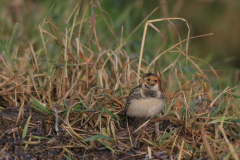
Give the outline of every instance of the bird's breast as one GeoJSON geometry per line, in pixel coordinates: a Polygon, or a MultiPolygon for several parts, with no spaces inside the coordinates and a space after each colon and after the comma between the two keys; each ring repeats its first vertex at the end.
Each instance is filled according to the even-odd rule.
{"type": "Polygon", "coordinates": [[[131,117],[147,118],[150,117],[156,116],[164,107],[164,101],[161,99],[153,98],[149,98],[147,99],[135,99],[131,100],[131,102],[127,109],[127,110],[126,114],[131,117]]]}

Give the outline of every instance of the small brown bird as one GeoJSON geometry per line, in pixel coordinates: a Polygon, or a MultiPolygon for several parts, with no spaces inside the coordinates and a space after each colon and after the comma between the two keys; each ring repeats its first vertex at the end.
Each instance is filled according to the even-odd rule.
{"type": "Polygon", "coordinates": [[[146,73],[140,81],[141,84],[135,88],[131,91],[125,107],[126,109],[126,115],[130,117],[147,118],[153,117],[157,115],[164,108],[165,102],[165,97],[163,93],[161,91],[161,82],[160,78],[156,75],[152,73],[146,73]]]}

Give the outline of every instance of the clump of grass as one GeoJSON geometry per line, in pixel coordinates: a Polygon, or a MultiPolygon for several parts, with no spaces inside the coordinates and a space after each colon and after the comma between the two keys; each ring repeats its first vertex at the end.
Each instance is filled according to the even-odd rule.
{"type": "MultiPolygon", "coordinates": [[[[151,14],[132,32],[135,32],[141,24],[145,23],[141,52],[139,58],[132,58],[123,50],[126,43],[121,36],[119,40],[105,19],[101,5],[89,4],[79,21],[78,15],[81,3],[79,2],[73,10],[67,21],[62,27],[56,27],[50,18],[38,26],[43,47],[36,49],[30,44],[30,50],[21,56],[16,53],[10,54],[9,50],[10,44],[8,46],[1,40],[6,55],[1,55],[1,89],[0,93],[2,105],[6,107],[13,106],[2,111],[0,144],[1,148],[0,154],[2,158],[22,156],[37,157],[49,157],[55,159],[107,158],[120,158],[124,159],[137,158],[146,158],[179,159],[183,158],[188,159],[206,158],[219,159],[231,157],[237,159],[239,155],[239,120],[239,96],[231,93],[233,89],[228,87],[219,92],[212,89],[210,80],[188,53],[189,40],[196,37],[190,37],[190,31],[187,21],[181,18],[172,18],[146,21],[151,14]],[[128,129],[126,125],[124,111],[125,102],[129,92],[138,82],[139,76],[148,71],[157,73],[162,78],[164,91],[167,98],[167,103],[162,117],[149,119],[141,125],[137,126],[130,124],[128,129]],[[188,30],[187,38],[183,41],[179,35],[179,42],[163,52],[160,47],[159,52],[150,64],[143,60],[145,35],[149,26],[156,30],[160,35],[164,35],[153,23],[161,21],[167,21],[175,28],[176,34],[180,35],[172,20],[181,20],[187,23],[188,30]],[[110,32],[117,38],[116,43],[119,46],[114,49],[103,49],[98,40],[99,33],[95,24],[96,18],[94,14],[95,8],[99,8],[102,12],[101,16],[106,23],[110,32]],[[159,59],[171,53],[178,54],[176,59],[168,62],[169,66],[160,71],[159,59]],[[191,75],[182,69],[186,65],[196,72],[191,75]],[[82,33],[83,25],[89,26],[90,34],[82,33]],[[154,129],[155,122],[160,122],[159,131],[157,135],[154,129]],[[19,153],[13,152],[12,146],[19,146],[19,153]],[[92,11],[91,17],[85,17],[88,8],[92,11]],[[86,44],[81,40],[87,37],[86,44]]],[[[209,65],[213,75],[219,80],[217,72],[209,65]]]]}

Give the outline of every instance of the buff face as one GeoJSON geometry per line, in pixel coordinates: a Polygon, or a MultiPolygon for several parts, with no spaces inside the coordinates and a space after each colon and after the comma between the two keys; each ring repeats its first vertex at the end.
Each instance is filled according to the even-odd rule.
{"type": "Polygon", "coordinates": [[[157,77],[159,76],[153,75],[149,75],[151,76],[144,76],[144,78],[140,80],[140,83],[142,83],[143,89],[149,89],[157,91],[160,87],[159,88],[159,83],[157,83],[161,80],[157,77]]]}

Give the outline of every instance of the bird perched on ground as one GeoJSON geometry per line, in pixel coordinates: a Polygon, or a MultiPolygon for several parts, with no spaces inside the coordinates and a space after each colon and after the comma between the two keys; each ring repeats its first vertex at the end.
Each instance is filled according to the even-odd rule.
{"type": "Polygon", "coordinates": [[[156,75],[152,73],[146,73],[140,81],[141,84],[135,88],[131,91],[125,107],[126,109],[126,115],[130,117],[147,118],[153,117],[157,115],[164,108],[165,102],[165,97],[161,90],[161,82],[160,78],[156,75]]]}

